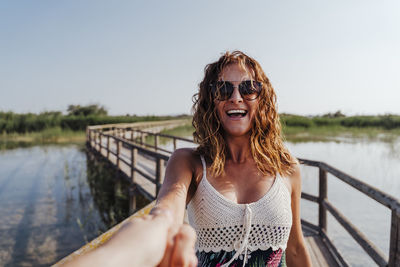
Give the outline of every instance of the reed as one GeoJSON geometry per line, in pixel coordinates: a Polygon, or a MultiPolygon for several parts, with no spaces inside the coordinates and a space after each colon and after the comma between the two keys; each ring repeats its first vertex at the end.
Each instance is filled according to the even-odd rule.
{"type": "Polygon", "coordinates": [[[10,134],[11,133],[24,133],[41,132],[50,129],[55,129],[59,128],[63,130],[84,131],[88,125],[95,125],[119,123],[131,123],[145,121],[167,120],[172,119],[189,117],[185,115],[175,116],[152,116],[154,115],[144,116],[129,115],[123,116],[110,116],[102,114],[82,115],[84,114],[76,115],[64,115],[60,112],[56,111],[54,112],[45,112],[38,114],[29,113],[21,114],[10,112],[0,112],[0,133],[10,134]]]}

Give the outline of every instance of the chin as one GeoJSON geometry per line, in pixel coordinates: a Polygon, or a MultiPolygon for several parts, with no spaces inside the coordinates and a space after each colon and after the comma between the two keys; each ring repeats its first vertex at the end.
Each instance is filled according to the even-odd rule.
{"type": "Polygon", "coordinates": [[[225,134],[229,136],[236,137],[246,136],[250,136],[250,129],[244,128],[236,128],[232,129],[228,128],[225,128],[225,134]]]}

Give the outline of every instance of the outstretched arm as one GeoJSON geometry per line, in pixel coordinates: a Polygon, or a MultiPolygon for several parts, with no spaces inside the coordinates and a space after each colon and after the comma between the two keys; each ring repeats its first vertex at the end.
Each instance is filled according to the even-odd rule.
{"type": "Polygon", "coordinates": [[[184,214],[190,184],[194,174],[193,153],[192,149],[185,148],[176,150],[171,156],[167,165],[164,181],[158,196],[156,205],[153,211],[159,208],[171,210],[175,223],[180,224],[183,222],[184,214]]]}
{"type": "Polygon", "coordinates": [[[81,267],[94,266],[98,267],[127,266],[159,266],[163,267],[172,266],[197,266],[197,260],[194,250],[195,238],[196,240],[194,229],[187,225],[181,225],[178,229],[173,226],[172,219],[168,211],[160,210],[152,215],[146,215],[141,218],[134,218],[126,222],[113,236],[110,240],[98,248],[78,257],[71,261],[64,264],[65,267],[81,267]]]}
{"type": "Polygon", "coordinates": [[[292,187],[291,200],[292,218],[293,222],[292,227],[289,238],[286,253],[287,263],[289,267],[297,267],[295,266],[307,267],[311,266],[311,259],[306,247],[302,231],[300,217],[300,209],[301,187],[301,180],[300,169],[298,163],[294,168],[294,172],[290,177],[291,189],[292,187]]]}

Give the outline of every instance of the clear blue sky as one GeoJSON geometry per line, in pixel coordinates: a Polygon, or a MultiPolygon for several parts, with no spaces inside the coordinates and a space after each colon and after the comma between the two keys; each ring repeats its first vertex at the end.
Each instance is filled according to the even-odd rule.
{"type": "Polygon", "coordinates": [[[217,1],[99,1],[21,1],[5,0],[0,2],[0,110],[10,110],[16,112],[39,112],[47,110],[65,110],[69,104],[80,104],[99,103],[105,106],[111,114],[172,114],[189,113],[192,104],[191,97],[196,91],[206,64],[217,59],[224,51],[237,49],[242,50],[259,61],[270,78],[278,96],[279,111],[300,114],[319,114],[341,110],[347,114],[369,114],[400,113],[400,1],[370,0],[302,1],[217,1]]]}

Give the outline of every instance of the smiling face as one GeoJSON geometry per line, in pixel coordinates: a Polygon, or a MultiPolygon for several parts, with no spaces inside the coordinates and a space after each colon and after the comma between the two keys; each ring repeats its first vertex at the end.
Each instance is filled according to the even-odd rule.
{"type": "Polygon", "coordinates": [[[248,69],[243,69],[237,64],[229,64],[224,68],[220,74],[219,81],[230,81],[234,86],[234,90],[230,98],[224,101],[214,100],[214,101],[221,124],[225,132],[225,134],[236,137],[249,135],[250,133],[259,102],[258,98],[253,100],[247,100],[242,97],[237,86],[243,81],[248,80],[255,80],[248,69]]]}

